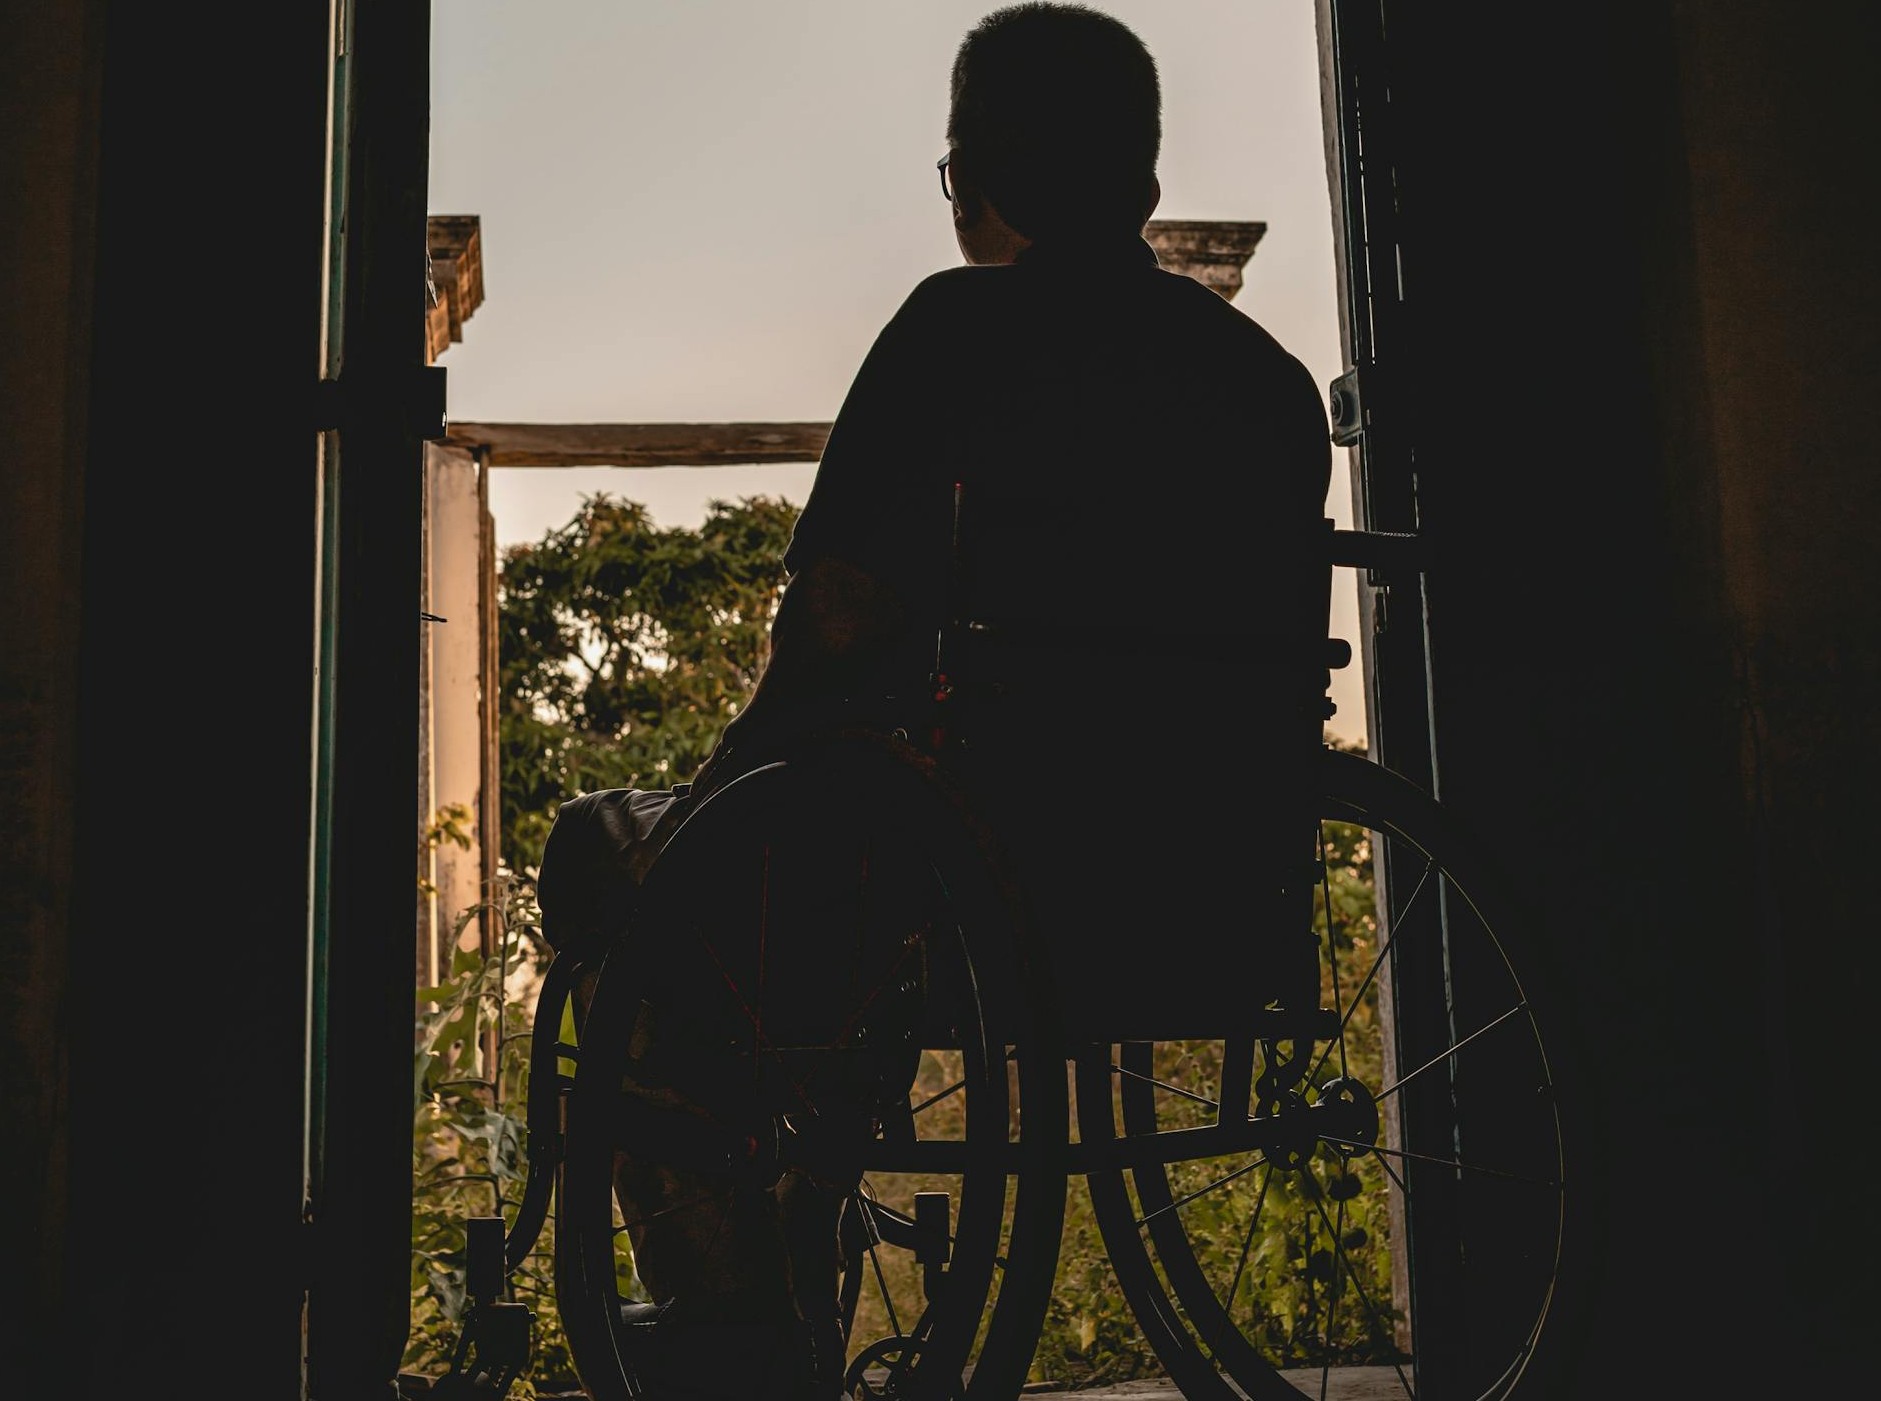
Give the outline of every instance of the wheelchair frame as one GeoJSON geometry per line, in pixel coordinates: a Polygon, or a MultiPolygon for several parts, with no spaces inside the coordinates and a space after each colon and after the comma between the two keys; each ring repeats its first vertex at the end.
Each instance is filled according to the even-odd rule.
{"type": "MultiPolygon", "coordinates": [[[[842,1020],[797,1029],[809,1050],[768,1042],[762,1017],[767,935],[701,938],[738,1003],[729,1054],[755,1086],[738,1111],[687,1125],[624,1096],[637,1020],[683,977],[672,959],[623,938],[556,957],[537,1002],[529,1108],[530,1180],[504,1246],[510,1272],[529,1254],[557,1200],[556,1296],[584,1387],[596,1401],[668,1401],[669,1390],[644,1372],[647,1308],[624,1277],[613,1166],[624,1150],[760,1189],[792,1170],[854,1181],[839,1218],[845,1386],[852,1396],[919,1401],[1006,1401],[1025,1385],[1055,1281],[1069,1180],[1084,1178],[1109,1265],[1142,1333],[1185,1398],[1284,1401],[1327,1393],[1340,1367],[1386,1368],[1398,1395],[1487,1401],[1512,1395],[1538,1352],[1561,1271],[1568,1208],[1561,1089],[1572,1034],[1498,872],[1438,801],[1368,759],[1327,748],[1317,760],[1320,832],[1312,906],[1319,962],[1310,992],[1252,1002],[1214,1037],[1174,1040],[1067,1038],[1048,958],[994,839],[924,746],[871,732],[752,770],[712,793],[678,827],[646,879],[655,909],[679,924],[686,897],[660,905],[661,888],[737,887],[716,862],[762,869],[760,930],[772,916],[774,861],[821,859],[789,839],[798,804],[836,775],[861,787],[863,820],[842,833],[874,854],[907,850],[914,879],[853,937],[867,1000],[842,1020]],[[889,1083],[906,1047],[923,1056],[903,1104],[870,1102],[868,1133],[823,1131],[853,1109],[856,1064],[889,1083]],[[559,1040],[560,1013],[583,978],[599,982],[576,1045],[559,1040]],[[1368,863],[1375,874],[1376,911],[1353,910],[1341,877],[1368,863]],[[923,1136],[921,1118],[964,1099],[945,1133],[923,1136]],[[899,1250],[902,1303],[892,1299],[884,1254],[899,1250]],[[897,988],[920,1006],[891,1014],[897,988]]],[[[1419,541],[1327,524],[1329,567],[1418,568],[1419,541]]]]}

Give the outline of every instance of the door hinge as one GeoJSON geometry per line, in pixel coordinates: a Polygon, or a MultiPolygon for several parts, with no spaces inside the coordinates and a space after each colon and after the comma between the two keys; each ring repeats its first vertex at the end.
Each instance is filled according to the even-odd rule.
{"type": "Polygon", "coordinates": [[[1348,369],[1331,382],[1329,393],[1329,412],[1332,441],[1339,446],[1350,446],[1357,442],[1371,425],[1372,406],[1366,400],[1376,398],[1378,373],[1376,362],[1366,362],[1348,369]]]}

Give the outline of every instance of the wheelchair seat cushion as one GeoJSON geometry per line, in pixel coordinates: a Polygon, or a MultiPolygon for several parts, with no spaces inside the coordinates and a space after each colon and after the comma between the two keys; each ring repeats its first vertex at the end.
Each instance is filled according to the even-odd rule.
{"type": "Polygon", "coordinates": [[[634,909],[641,881],[660,849],[693,804],[691,785],[679,784],[670,789],[609,788],[586,793],[562,804],[543,848],[536,882],[544,939],[558,952],[582,940],[605,937],[621,928],[634,909]]]}

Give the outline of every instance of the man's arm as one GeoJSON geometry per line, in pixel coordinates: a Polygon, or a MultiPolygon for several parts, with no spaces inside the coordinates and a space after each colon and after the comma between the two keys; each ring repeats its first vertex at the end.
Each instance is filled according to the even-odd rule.
{"type": "Polygon", "coordinates": [[[719,752],[768,743],[783,733],[799,730],[830,714],[843,697],[845,679],[859,672],[872,655],[900,635],[906,618],[893,590],[860,567],[832,555],[819,555],[790,579],[771,625],[771,644],[751,698],[720,736],[719,752]]]}
{"type": "Polygon", "coordinates": [[[879,333],[845,396],[784,560],[791,575],[772,627],[769,651],[755,691],[740,716],[727,727],[723,743],[740,742],[827,717],[854,681],[922,615],[921,582],[938,568],[934,550],[945,547],[947,519],[935,516],[930,499],[936,436],[932,424],[935,387],[952,373],[957,319],[946,314],[943,277],[918,285],[879,333]]]}
{"type": "Polygon", "coordinates": [[[772,629],[769,652],[755,691],[744,712],[731,723],[744,734],[815,714],[821,705],[841,699],[833,682],[901,632],[905,614],[892,589],[858,566],[835,556],[821,556],[808,563],[787,585],[772,629]]]}

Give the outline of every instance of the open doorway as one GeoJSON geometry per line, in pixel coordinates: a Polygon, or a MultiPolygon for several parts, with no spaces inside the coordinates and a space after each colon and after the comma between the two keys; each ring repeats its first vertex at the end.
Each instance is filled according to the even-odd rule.
{"type": "MultiPolygon", "coordinates": [[[[489,0],[441,9],[434,20],[431,210],[479,214],[491,289],[474,334],[450,353],[450,416],[455,420],[560,423],[829,421],[874,335],[921,276],[959,262],[931,166],[943,143],[947,68],[960,35],[991,6],[966,0],[910,8],[851,3],[790,7],[721,0],[657,15],[592,2],[529,13],[489,0]]],[[[1274,5],[1218,0],[1175,7],[1131,0],[1105,7],[1143,34],[1164,76],[1163,219],[1264,222],[1235,304],[1262,323],[1327,386],[1341,371],[1335,258],[1312,3],[1274,5]]],[[[815,469],[806,463],[724,467],[497,469],[489,487],[499,550],[568,523],[582,495],[605,490],[644,503],[661,525],[698,525],[709,499],[767,492],[801,504],[815,469]]],[[[1335,736],[1364,739],[1362,681],[1354,667],[1334,677],[1335,736]]],[[[1352,639],[1358,621],[1354,589],[1342,578],[1334,596],[1334,633],[1352,639]]],[[[1326,510],[1344,526],[1352,514],[1343,472],[1337,472],[1326,510]]]]}
{"type": "MultiPolygon", "coordinates": [[[[992,5],[948,2],[911,12],[859,2],[796,9],[730,0],[649,15],[598,3],[561,5],[549,17],[482,0],[441,10],[434,19],[430,209],[437,215],[476,215],[487,296],[473,329],[449,354],[451,420],[503,424],[827,424],[877,331],[921,277],[959,262],[931,164],[943,145],[947,68],[960,35],[992,5]]],[[[1320,68],[1311,3],[1273,6],[1226,0],[1175,8],[1137,0],[1103,7],[1136,29],[1158,59],[1165,92],[1161,219],[1264,224],[1234,300],[1329,385],[1342,369],[1334,237],[1321,122],[1320,68]]],[[[658,526],[698,528],[713,501],[770,495],[801,507],[814,474],[814,461],[654,467],[483,464],[494,554],[560,529],[597,492],[641,503],[658,526]]],[[[1334,673],[1333,737],[1364,743],[1363,681],[1356,667],[1334,673]]],[[[1352,577],[1339,575],[1332,631],[1356,645],[1358,611],[1352,577]]],[[[1325,510],[1342,527],[1352,523],[1344,473],[1336,470],[1325,510]]],[[[1128,489],[1159,490],[1154,463],[1128,489]]],[[[1095,1314],[1065,1320],[1072,1335],[1100,1323],[1095,1314]]]]}

